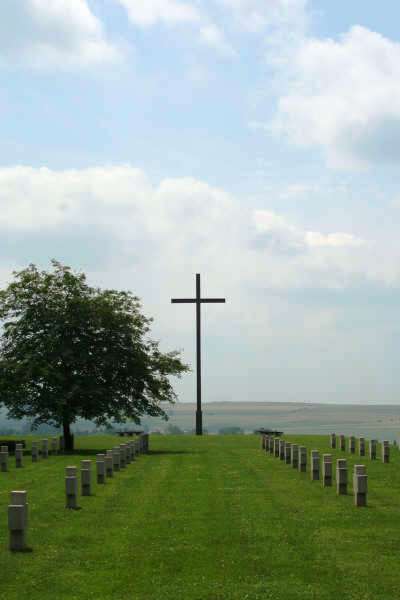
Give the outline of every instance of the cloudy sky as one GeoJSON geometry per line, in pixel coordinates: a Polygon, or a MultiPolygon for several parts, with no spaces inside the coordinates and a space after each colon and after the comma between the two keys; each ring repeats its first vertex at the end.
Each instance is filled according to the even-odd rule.
{"type": "MultiPolygon", "coordinates": [[[[204,401],[253,400],[356,403],[399,403],[400,293],[400,168],[400,45],[398,0],[351,0],[0,0],[0,283],[5,286],[14,271],[33,263],[48,269],[51,257],[87,273],[91,285],[131,290],[143,299],[144,313],[154,317],[153,334],[165,349],[182,348],[184,359],[194,365],[194,306],[170,305],[170,297],[194,295],[196,272],[202,273],[204,295],[227,297],[227,304],[203,307],[204,401]]],[[[195,374],[188,374],[176,387],[181,401],[195,400],[195,374]]]]}

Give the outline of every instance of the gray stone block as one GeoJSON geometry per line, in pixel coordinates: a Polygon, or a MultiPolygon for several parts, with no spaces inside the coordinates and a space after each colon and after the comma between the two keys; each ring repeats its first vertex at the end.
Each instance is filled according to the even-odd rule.
{"type": "Polygon", "coordinates": [[[331,487],[332,485],[332,473],[333,469],[332,460],[332,455],[330,454],[323,454],[322,467],[322,482],[324,487],[331,487]]]}
{"type": "Polygon", "coordinates": [[[279,440],[279,456],[280,460],[284,461],[285,459],[285,441],[283,440],[279,440]]]}
{"type": "Polygon", "coordinates": [[[365,456],[365,438],[361,437],[359,439],[359,456],[365,456]]]}
{"type": "Polygon", "coordinates": [[[307,448],[305,447],[300,446],[298,450],[298,468],[299,472],[306,472],[307,470],[307,448]]]}
{"type": "Polygon", "coordinates": [[[23,450],[19,448],[16,448],[15,453],[16,464],[16,468],[22,468],[23,464],[23,450]]]}
{"type": "Polygon", "coordinates": [[[315,481],[320,479],[320,456],[318,451],[316,450],[312,450],[311,453],[311,462],[310,469],[311,481],[315,481]]]}
{"type": "Polygon", "coordinates": [[[291,464],[293,468],[298,469],[298,455],[299,457],[298,448],[299,448],[297,444],[292,444],[291,449],[291,464]]]}
{"type": "Polygon", "coordinates": [[[113,477],[113,456],[107,454],[105,458],[106,474],[107,477],[113,477]]]}
{"type": "Polygon", "coordinates": [[[65,479],[66,503],[66,508],[73,509],[78,509],[78,481],[76,476],[67,476],[65,479]]]}
{"type": "Polygon", "coordinates": [[[369,456],[371,460],[376,460],[377,454],[377,440],[370,440],[369,445],[369,456]]]}
{"type": "Polygon", "coordinates": [[[25,506],[21,505],[8,505],[8,518],[9,540],[9,549],[12,551],[22,551],[26,549],[26,513],[25,506]]]}
{"type": "Polygon", "coordinates": [[[91,494],[91,470],[87,468],[83,468],[85,469],[81,469],[81,495],[84,496],[90,496],[91,494]]]}
{"type": "Polygon", "coordinates": [[[9,458],[8,452],[0,451],[0,468],[1,472],[7,472],[8,470],[8,456],[9,458]]]}
{"type": "Polygon", "coordinates": [[[346,495],[347,493],[348,478],[347,459],[338,459],[336,465],[336,486],[338,495],[346,495]]]}
{"type": "Polygon", "coordinates": [[[274,438],[274,455],[277,459],[279,456],[279,442],[280,442],[279,438],[274,438]]]}
{"type": "Polygon", "coordinates": [[[386,441],[386,440],[382,442],[382,462],[386,464],[389,463],[390,459],[390,448],[389,441],[386,441]]]}
{"type": "Polygon", "coordinates": [[[285,462],[286,464],[290,464],[291,462],[291,443],[287,442],[285,444],[285,451],[284,449],[285,455],[285,462]]]}

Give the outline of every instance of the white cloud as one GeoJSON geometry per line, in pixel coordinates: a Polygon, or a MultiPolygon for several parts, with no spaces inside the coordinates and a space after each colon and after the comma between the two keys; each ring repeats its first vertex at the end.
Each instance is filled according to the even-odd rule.
{"type": "Polygon", "coordinates": [[[287,90],[279,99],[278,113],[274,123],[274,129],[285,134],[296,144],[321,147],[325,152],[330,166],[346,168],[361,167],[377,161],[394,161],[400,158],[400,44],[362,27],[355,26],[337,41],[330,39],[305,39],[292,58],[290,66],[291,79],[287,90]]]}
{"type": "MultiPolygon", "coordinates": [[[[374,359],[377,346],[376,303],[370,307],[371,319],[366,325],[363,311],[371,290],[376,296],[393,286],[395,300],[400,280],[398,261],[387,249],[358,243],[354,236],[345,233],[312,231],[270,211],[254,211],[223,190],[191,178],[167,178],[156,184],[141,170],[128,165],[58,171],[20,166],[0,169],[0,284],[5,285],[11,278],[11,269],[19,270],[31,262],[47,270],[53,257],[87,274],[90,285],[131,290],[142,298],[145,314],[156,317],[152,331],[164,349],[185,347],[184,359],[194,364],[194,307],[176,308],[169,298],[194,295],[194,273],[202,273],[202,291],[205,296],[225,296],[228,303],[204,308],[204,335],[208,345],[205,354],[205,385],[208,401],[225,395],[238,400],[247,393],[251,373],[251,397],[265,398],[265,373],[268,368],[269,391],[279,400],[288,396],[324,397],[331,393],[332,362],[342,361],[347,368],[349,355],[362,356],[359,371],[352,369],[350,378],[356,382],[365,369],[364,356],[374,359]],[[307,377],[308,387],[299,375],[298,368],[307,373],[317,369],[323,383],[319,386],[313,377],[307,377]],[[326,365],[321,364],[321,352],[331,358],[326,365]],[[218,360],[211,359],[213,348],[217,348],[218,360]],[[343,305],[350,304],[348,317],[343,305]]],[[[188,376],[177,389],[188,400],[193,395],[193,376],[188,376]]],[[[336,377],[342,381],[343,371],[338,366],[336,377]]],[[[381,310],[380,319],[392,320],[381,310]]],[[[343,400],[341,389],[335,400],[343,400]]],[[[385,324],[377,333],[384,336],[385,324]]]]}
{"type": "Polygon", "coordinates": [[[26,66],[38,69],[87,67],[91,65],[112,63],[121,59],[120,51],[106,39],[102,24],[91,11],[86,0],[2,0],[0,27],[0,64],[11,66],[26,66]]]}
{"type": "MultiPolygon", "coordinates": [[[[222,190],[190,178],[165,179],[154,186],[142,170],[128,166],[102,167],[79,170],[55,171],[22,167],[0,168],[0,229],[24,237],[54,235],[61,236],[63,231],[71,232],[76,227],[87,227],[96,239],[103,230],[115,241],[120,256],[134,248],[138,263],[150,282],[156,277],[178,282],[183,271],[207,270],[211,281],[219,281],[222,273],[228,274],[228,280],[239,289],[268,280],[270,286],[280,289],[327,286],[347,288],[362,279],[384,282],[390,265],[374,261],[370,247],[351,234],[339,232],[325,233],[304,229],[287,221],[285,217],[269,211],[253,211],[243,206],[233,197],[222,190]]],[[[391,273],[392,281],[397,281],[397,272],[391,273]]]]}
{"type": "Polygon", "coordinates": [[[200,38],[202,43],[207,46],[217,51],[221,56],[229,58],[236,56],[236,52],[232,47],[226,40],[223,31],[214,24],[209,24],[200,28],[200,38]]]}
{"type": "Polygon", "coordinates": [[[144,27],[152,26],[158,23],[171,24],[192,23],[196,23],[200,21],[201,17],[196,7],[189,3],[176,0],[115,0],[125,8],[132,23],[139,26],[144,27]]]}
{"type": "Polygon", "coordinates": [[[152,27],[160,23],[168,26],[187,25],[198,29],[198,39],[202,45],[210,48],[217,52],[221,57],[228,58],[232,58],[236,56],[236,52],[226,39],[224,31],[214,23],[210,22],[206,15],[199,11],[194,4],[187,2],[183,2],[176,0],[115,0],[126,9],[130,21],[135,25],[144,28],[152,27]]]}
{"type": "Polygon", "coordinates": [[[268,27],[290,30],[292,35],[296,35],[299,31],[303,31],[307,25],[308,17],[307,10],[308,0],[215,0],[221,5],[231,12],[239,26],[249,31],[258,32],[263,30],[268,27]]]}
{"type": "Polygon", "coordinates": [[[294,249],[299,252],[315,248],[346,248],[363,246],[365,241],[350,234],[338,232],[326,234],[312,231],[305,231],[289,223],[285,218],[270,211],[264,210],[259,210],[254,213],[256,227],[257,231],[267,235],[267,237],[275,243],[276,241],[282,247],[289,249],[294,249]]]}

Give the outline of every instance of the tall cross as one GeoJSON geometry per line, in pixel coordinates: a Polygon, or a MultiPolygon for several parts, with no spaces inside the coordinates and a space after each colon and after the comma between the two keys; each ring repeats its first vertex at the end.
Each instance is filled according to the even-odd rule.
{"type": "Polygon", "coordinates": [[[196,422],[196,435],[202,435],[203,433],[202,423],[201,384],[201,312],[200,308],[202,303],[225,303],[227,300],[220,298],[208,298],[210,299],[201,298],[200,281],[200,274],[196,274],[196,298],[192,299],[171,299],[171,303],[196,303],[196,360],[197,382],[197,399],[196,422]]]}

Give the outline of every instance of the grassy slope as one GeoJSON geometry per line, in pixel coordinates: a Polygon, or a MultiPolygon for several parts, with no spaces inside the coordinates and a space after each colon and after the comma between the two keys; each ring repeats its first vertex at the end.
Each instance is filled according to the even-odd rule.
{"type": "MultiPolygon", "coordinates": [[[[95,485],[93,497],[80,499],[82,510],[76,512],[64,510],[64,467],[118,443],[115,437],[78,438],[82,456],[54,457],[33,466],[27,456],[25,469],[0,474],[0,600],[87,600],[221,600],[294,599],[393,600],[399,596],[400,522],[400,454],[396,452],[390,465],[365,460],[370,478],[369,508],[354,509],[351,496],[337,498],[334,489],[323,489],[321,485],[262,452],[256,436],[206,437],[201,439],[188,436],[155,437],[151,439],[152,454],[140,458],[103,487],[95,485]],[[29,543],[33,553],[13,554],[7,550],[6,510],[11,489],[28,489],[30,509],[29,543]]],[[[309,447],[327,451],[326,438],[292,436],[309,447]]]]}

